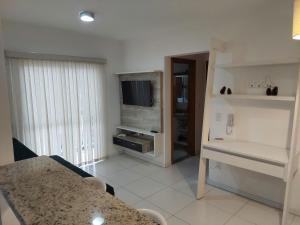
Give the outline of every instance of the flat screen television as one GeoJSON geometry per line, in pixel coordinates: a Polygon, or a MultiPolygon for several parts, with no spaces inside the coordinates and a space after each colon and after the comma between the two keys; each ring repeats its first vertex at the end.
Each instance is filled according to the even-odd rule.
{"type": "Polygon", "coordinates": [[[122,81],[122,88],[123,104],[128,105],[133,105],[149,107],[153,106],[153,98],[151,81],[147,80],[136,80],[134,81],[122,81]]]}

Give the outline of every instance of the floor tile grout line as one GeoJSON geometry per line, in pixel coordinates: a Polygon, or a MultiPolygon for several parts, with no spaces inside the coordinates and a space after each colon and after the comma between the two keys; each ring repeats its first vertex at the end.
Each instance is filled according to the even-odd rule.
{"type": "MultiPolygon", "coordinates": [[[[103,175],[101,175],[112,181],[115,179],[107,176],[103,175]]],[[[140,177],[132,181],[133,182],[136,180],[140,179],[141,177],[142,179],[142,175],[141,175],[137,173],[136,174],[140,176],[140,177]]],[[[124,172],[124,170],[120,171],[118,173],[124,172]]],[[[119,186],[121,186],[120,183],[119,186]]],[[[114,173],[113,174],[114,176],[114,173]]],[[[126,185],[127,185],[127,184],[126,183],[126,185]]]]}
{"type": "MultiPolygon", "coordinates": [[[[185,195],[186,196],[193,198],[193,197],[179,190],[176,190],[173,186],[174,184],[183,180],[186,180],[183,174],[182,179],[177,179],[179,180],[171,184],[167,185],[156,180],[151,177],[151,173],[150,173],[146,175],[142,174],[139,175],[143,176],[139,178],[134,181],[132,181],[129,183],[124,185],[120,185],[120,187],[133,194],[133,195],[138,197],[142,200],[135,203],[134,205],[138,204],[139,202],[144,201],[149,202],[149,198],[154,195],[168,188],[172,189],[172,190],[185,195]],[[127,186],[128,185],[137,181],[145,178],[146,177],[164,186],[165,187],[161,189],[156,192],[151,194],[151,195],[144,197],[137,195],[131,191],[126,188],[125,185],[127,186]]],[[[197,201],[196,197],[192,202],[186,205],[186,206],[174,213],[170,213],[169,211],[166,211],[168,213],[176,218],[182,220],[183,222],[187,222],[186,221],[176,217],[176,213],[177,213],[187,207],[195,201],[197,201]]],[[[133,170],[131,169],[140,165],[134,165],[134,166],[126,168],[126,169],[131,170],[133,170]]],[[[155,204],[153,204],[150,200],[150,203],[162,210],[165,211],[164,209],[161,208],[155,204]]],[[[225,224],[236,214],[234,214],[223,224],[225,224]]],[[[189,175],[191,176],[187,176],[187,177],[191,177],[194,175],[189,175]]],[[[220,208],[218,208],[212,205],[214,207],[218,209],[220,208]]],[[[207,193],[211,191],[210,189],[207,193]]],[[[122,165],[118,165],[121,166],[122,168],[122,165]]]]}
{"type": "MultiPolygon", "coordinates": [[[[177,217],[176,214],[188,207],[191,204],[196,201],[197,201],[197,199],[179,189],[175,189],[174,184],[185,180],[188,184],[187,178],[190,177],[194,177],[195,173],[194,172],[190,174],[188,173],[190,172],[184,173],[187,172],[185,170],[189,171],[194,169],[185,168],[181,170],[185,172],[179,173],[182,177],[174,182],[169,184],[162,183],[162,182],[153,178],[152,177],[155,172],[155,169],[153,172],[147,173],[140,173],[136,172],[133,168],[140,166],[149,166],[146,164],[142,164],[144,163],[137,162],[137,164],[132,163],[129,167],[125,167],[121,165],[118,161],[123,159],[116,159],[116,160],[112,162],[117,164],[116,165],[123,168],[114,172],[114,174],[119,173],[124,170],[128,170],[136,173],[142,176],[126,184],[119,185],[119,189],[122,189],[139,198],[139,201],[134,204],[137,204],[142,201],[146,201],[152,204],[162,210],[167,212],[171,215],[170,219],[173,216],[178,219],[189,224],[189,223],[182,219],[177,217]],[[155,204],[154,204],[148,199],[152,196],[166,189],[169,188],[179,193],[194,199],[193,200],[193,201],[187,204],[186,206],[179,210],[173,213],[171,213],[168,211],[161,208],[155,204]],[[136,194],[125,187],[126,186],[139,180],[146,178],[151,179],[151,180],[164,186],[165,187],[155,192],[150,195],[145,197],[141,197],[137,195],[136,194]],[[184,174],[188,174],[187,176],[184,174]]],[[[240,218],[242,217],[237,216],[240,211],[244,209],[245,206],[249,204],[250,200],[247,200],[237,211],[232,214],[208,202],[207,203],[211,206],[226,213],[231,215],[229,219],[225,221],[226,222],[222,225],[226,225],[233,217],[237,217],[242,220],[247,221],[250,223],[255,224],[255,223],[246,219],[240,218]]],[[[110,176],[100,174],[100,176],[102,176],[107,179],[110,180],[110,176]]],[[[170,169],[172,170],[173,169],[180,172],[180,168],[174,167],[170,169]]],[[[296,217],[293,217],[291,221],[291,225],[292,224],[296,217]]],[[[210,188],[210,190],[206,192],[206,194],[214,190],[210,188]]],[[[103,162],[97,162],[96,165],[97,165],[103,162]]]]}
{"type": "MultiPolygon", "coordinates": [[[[164,186],[166,187],[169,186],[160,182],[150,178],[151,177],[142,177],[139,179],[146,179],[147,178],[154,182],[164,186]]],[[[134,182],[136,182],[135,180],[134,182]]],[[[127,185],[128,185],[128,184],[127,183],[127,185]]]]}
{"type": "MultiPolygon", "coordinates": [[[[169,188],[173,188],[172,189],[186,195],[190,197],[195,198],[195,200],[199,200],[201,199],[197,199],[197,195],[196,197],[197,193],[193,193],[195,194],[192,196],[178,189],[176,189],[172,187],[169,188]]],[[[213,189],[211,189],[207,191],[206,190],[205,195],[209,193],[211,191],[213,191],[213,189]]]]}
{"type": "MultiPolygon", "coordinates": [[[[166,187],[164,187],[158,191],[146,197],[140,197],[141,198],[145,199],[145,200],[155,194],[167,188],[167,187],[168,186],[164,185],[166,187]]],[[[137,196],[139,197],[139,196],[134,193],[130,190],[125,187],[124,185],[120,185],[121,188],[123,188],[131,193],[132,193],[137,196]]],[[[137,180],[141,179],[145,179],[143,178],[140,178],[137,180]]],[[[126,186],[130,184],[131,183],[127,184],[126,186]]],[[[135,182],[138,180],[134,181],[135,182]]],[[[160,182],[159,184],[161,184],[160,182]]]]}
{"type": "MultiPolygon", "coordinates": [[[[142,179],[146,177],[150,179],[155,182],[165,186],[166,187],[170,187],[171,189],[183,194],[189,197],[193,198],[193,196],[191,196],[179,190],[177,190],[171,186],[178,182],[183,180],[187,180],[184,177],[179,179],[175,182],[171,184],[166,184],[156,180],[150,176],[150,173],[146,175],[145,174],[141,174],[134,171],[132,171],[144,177],[139,178],[127,184],[122,184],[123,185],[118,184],[119,187],[124,187],[128,192],[129,190],[125,188],[125,185],[127,186],[128,185],[131,183],[135,182],[140,179],[142,179]]],[[[130,167],[126,168],[118,163],[117,164],[121,167],[122,167],[127,170],[133,170],[131,169],[140,165],[146,165],[144,164],[139,163],[130,167]]],[[[111,179],[111,178],[105,175],[99,174],[109,180],[111,179]]],[[[112,173],[113,174],[121,172],[121,169],[112,173]]],[[[191,175],[189,176],[186,177],[189,178],[193,176],[191,175]]],[[[147,198],[153,195],[153,194],[147,197],[147,198]]],[[[160,191],[154,193],[154,194],[159,192],[160,191]]],[[[98,162],[96,163],[100,163],[102,162],[98,162]]],[[[134,193],[133,193],[133,194],[137,195],[134,193]]],[[[161,189],[162,190],[165,188],[161,189]]]]}
{"type": "MultiPolygon", "coordinates": [[[[265,207],[266,207],[268,211],[269,210],[273,210],[277,211],[281,214],[282,212],[282,210],[268,206],[256,201],[249,199],[248,200],[248,201],[246,205],[244,206],[249,205],[251,205],[251,203],[256,203],[260,206],[257,206],[257,208],[261,208],[259,209],[264,211],[267,210],[262,208],[265,207]]],[[[256,225],[260,225],[258,224],[257,224],[254,222],[250,221],[250,220],[239,217],[239,218],[252,223],[256,225]]],[[[281,219],[280,217],[280,221],[279,224],[281,224],[281,219]]],[[[279,216],[281,217],[281,215],[279,216]]]]}
{"type": "MultiPolygon", "coordinates": [[[[133,195],[139,199],[142,199],[140,200],[133,204],[137,204],[139,202],[143,201],[144,199],[129,191],[123,188],[120,188],[124,191],[126,191],[133,195]]],[[[119,199],[123,202],[128,205],[132,205],[125,202],[117,196],[117,194],[114,196],[119,199]]],[[[120,189],[119,187],[118,189],[120,189]]]]}
{"type": "MultiPolygon", "coordinates": [[[[215,206],[216,205],[210,204],[207,200],[207,204],[208,204],[214,208],[218,210],[222,211],[222,212],[227,214],[230,215],[230,218],[224,222],[226,223],[222,224],[224,225],[237,213],[248,203],[248,199],[243,206],[238,210],[236,211],[238,212],[231,214],[233,213],[229,213],[229,212],[224,210],[220,208],[215,206]]],[[[192,202],[187,205],[181,209],[174,213],[174,216],[181,211],[182,211],[190,205],[196,201],[201,201],[201,199],[197,199],[196,197],[195,201],[192,202]]],[[[207,192],[207,193],[213,190],[214,189],[212,189],[207,192]]]]}
{"type": "MultiPolygon", "coordinates": [[[[181,209],[177,211],[174,213],[172,213],[162,208],[161,208],[147,199],[151,197],[151,196],[163,190],[171,187],[167,186],[166,187],[147,197],[142,197],[138,196],[134,193],[124,187],[121,188],[123,188],[127,191],[128,191],[138,197],[142,199],[143,200],[139,201],[133,205],[139,204],[137,203],[144,201],[148,202],[152,204],[158,208],[166,212],[171,215],[170,218],[173,216],[182,221],[188,224],[189,224],[188,222],[182,219],[177,217],[176,214],[181,211],[183,210],[191,204],[196,201],[198,201],[198,199],[196,199],[191,202],[181,209]]],[[[224,211],[224,210],[219,208],[214,205],[213,205],[208,202],[207,203],[211,206],[221,211],[222,211],[227,214],[230,215],[229,219],[225,221],[223,225],[225,225],[248,203],[248,202],[249,201],[245,202],[243,206],[236,212],[232,214],[231,215],[228,211],[224,211]]],[[[213,190],[214,189],[212,189],[207,192],[207,193],[213,190]]],[[[178,192],[180,191],[174,190],[173,188],[171,189],[178,192]]],[[[254,224],[254,223],[250,221],[247,222],[250,222],[254,224]]],[[[187,195],[190,197],[192,196],[187,195]]],[[[181,191],[180,193],[182,193],[181,191]]],[[[184,192],[183,194],[185,194],[184,192]]]]}
{"type": "MultiPolygon", "coordinates": [[[[118,162],[114,161],[108,161],[108,160],[105,162],[109,162],[116,163],[118,166],[123,167],[119,170],[130,169],[136,166],[141,165],[143,164],[139,163],[138,163],[134,165],[130,166],[126,167],[128,166],[124,166],[118,162]]],[[[103,162],[98,162],[97,165],[99,163],[100,164],[106,161],[101,161],[103,162]]]]}
{"type": "Polygon", "coordinates": [[[119,187],[125,188],[125,185],[129,185],[129,184],[138,180],[142,178],[138,178],[133,180],[132,181],[127,184],[128,183],[124,184],[119,184],[119,187]]]}
{"type": "Polygon", "coordinates": [[[175,182],[171,184],[165,184],[161,182],[156,180],[150,176],[147,177],[151,179],[152,179],[152,180],[162,184],[169,187],[169,186],[173,185],[177,182],[181,180],[180,179],[175,182]]]}
{"type": "Polygon", "coordinates": [[[250,203],[250,202],[249,198],[246,203],[236,212],[234,216],[235,216],[240,219],[249,223],[252,223],[254,225],[260,225],[256,223],[247,219],[241,218],[243,217],[238,216],[238,213],[250,203]]]}
{"type": "Polygon", "coordinates": [[[146,199],[142,199],[142,201],[140,201],[137,203],[135,205],[143,201],[145,201],[151,204],[165,212],[171,215],[170,216],[169,218],[175,215],[173,215],[173,214],[166,210],[156,205],[150,201],[146,199]]]}
{"type": "MultiPolygon", "coordinates": [[[[120,187],[121,188],[137,197],[142,200],[135,203],[134,205],[135,205],[142,201],[146,201],[152,204],[162,210],[165,211],[171,215],[185,222],[187,221],[181,219],[177,217],[176,216],[177,213],[183,210],[191,204],[196,201],[197,201],[197,199],[188,194],[184,193],[183,191],[177,190],[173,187],[174,184],[181,181],[186,180],[188,180],[184,178],[194,177],[191,175],[186,177],[182,174],[183,177],[174,182],[175,183],[167,184],[163,183],[151,177],[151,173],[145,175],[145,174],[138,173],[134,171],[132,172],[134,172],[140,175],[141,175],[141,177],[130,182],[131,183],[119,185],[120,187]],[[150,197],[166,189],[169,188],[177,192],[194,199],[194,200],[181,209],[174,213],[170,213],[170,212],[161,208],[155,204],[154,204],[150,201],[149,200],[150,197]],[[125,187],[126,186],[131,184],[137,181],[146,178],[150,179],[153,181],[164,186],[165,187],[155,192],[148,196],[144,197],[142,197],[138,195],[125,187]]],[[[231,215],[230,217],[224,224],[228,223],[235,215],[237,215],[240,210],[246,205],[247,205],[248,201],[238,210],[238,211],[233,214],[231,214],[228,212],[219,208],[208,202],[207,203],[211,206],[231,215]]],[[[144,164],[137,164],[129,167],[125,167],[119,164],[117,164],[121,167],[122,167],[127,170],[133,170],[132,168],[142,165],[146,165],[144,164]]],[[[207,193],[208,193],[214,189],[212,189],[206,192],[207,193]]],[[[116,173],[120,172],[121,170],[120,171],[116,171],[116,173]]]]}
{"type": "Polygon", "coordinates": [[[127,191],[136,196],[140,198],[141,200],[134,204],[135,205],[139,203],[140,202],[144,201],[148,202],[152,204],[158,208],[166,212],[172,216],[174,216],[174,214],[164,209],[150,201],[149,200],[150,197],[168,188],[166,185],[163,189],[162,189],[146,197],[141,197],[137,195],[129,190],[122,186],[120,187],[126,190],[124,191],[127,191]]]}
{"type": "MultiPolygon", "coordinates": [[[[183,210],[196,201],[198,201],[198,199],[196,198],[191,202],[189,203],[181,209],[175,212],[174,215],[174,216],[179,212],[183,210]]],[[[182,218],[181,220],[183,220],[182,218]]]]}
{"type": "MultiPolygon", "coordinates": [[[[154,194],[158,193],[158,192],[163,190],[164,189],[168,187],[169,186],[149,177],[145,176],[144,174],[138,173],[134,171],[131,172],[134,172],[142,177],[138,177],[140,178],[134,180],[127,184],[118,184],[118,188],[123,188],[127,191],[128,191],[132,194],[133,194],[138,197],[144,199],[148,198],[154,194]],[[139,196],[134,193],[126,188],[125,185],[130,185],[128,184],[133,183],[139,180],[139,179],[143,179],[146,178],[146,177],[150,179],[155,182],[164,186],[165,187],[145,198],[139,196]]],[[[123,167],[124,169],[129,170],[133,170],[131,169],[140,165],[145,165],[147,164],[143,164],[139,163],[131,167],[128,167],[127,169],[123,167]]],[[[108,180],[113,182],[109,176],[100,174],[102,176],[105,178],[109,179],[108,180]]],[[[113,174],[119,173],[124,170],[120,169],[112,173],[113,174]]],[[[117,164],[122,167],[118,162],[117,164]]],[[[99,163],[101,163],[100,161],[99,163]]]]}
{"type": "MultiPolygon", "coordinates": [[[[208,204],[215,207],[216,208],[220,209],[220,210],[229,214],[229,213],[232,214],[231,212],[225,210],[220,207],[217,206],[213,204],[208,201],[207,202],[208,204]]],[[[238,212],[250,201],[246,199],[245,203],[236,211],[238,212]]],[[[205,194],[209,193],[210,191],[214,191],[212,190],[211,190],[206,193],[205,194]]],[[[237,212],[232,213],[234,214],[237,212]]]]}
{"type": "MultiPolygon", "coordinates": [[[[142,177],[134,181],[131,182],[134,182],[138,181],[137,180],[146,178],[146,177],[156,182],[157,183],[158,183],[167,187],[169,187],[174,190],[183,194],[185,194],[185,195],[193,198],[194,197],[190,195],[185,193],[182,191],[178,190],[171,186],[178,182],[183,180],[187,180],[183,177],[182,179],[177,179],[179,180],[171,184],[168,184],[168,185],[158,181],[153,178],[147,174],[148,175],[137,173],[140,175],[145,177],[142,177]]],[[[126,169],[133,169],[131,168],[136,167],[140,165],[135,165],[130,168],[129,167],[126,169]]],[[[131,190],[128,190],[123,184],[118,186],[123,187],[127,190],[129,191],[131,190]]],[[[194,176],[192,176],[187,176],[187,178],[190,178],[194,176]]],[[[126,184],[126,186],[130,184],[131,183],[130,181],[130,183],[126,184]]],[[[209,191],[205,192],[207,193],[211,191],[210,189],[209,191]]],[[[140,163],[139,163],[141,165],[145,165],[140,163]]],[[[132,171],[136,173],[138,172],[132,171]]],[[[110,178],[108,177],[107,177],[108,179],[110,178]]],[[[148,196],[149,197],[152,195],[148,196]]]]}
{"type": "MultiPolygon", "coordinates": [[[[169,188],[170,187],[165,187],[163,190],[159,191],[152,195],[144,199],[147,201],[148,201],[154,205],[160,208],[161,207],[158,206],[154,203],[148,200],[150,197],[164,190],[169,188]]],[[[173,216],[175,216],[176,213],[180,211],[181,210],[179,210],[174,213],[170,212],[167,210],[161,208],[163,210],[167,212],[173,216]]],[[[195,198],[192,202],[188,203],[188,205],[193,202],[195,201],[195,198]]],[[[175,190],[171,189],[174,191],[177,191],[175,190]]]]}
{"type": "Polygon", "coordinates": [[[177,181],[172,184],[166,186],[176,191],[186,195],[190,197],[195,198],[197,200],[196,196],[193,197],[185,193],[180,191],[181,190],[177,190],[173,187],[171,187],[171,186],[180,181],[185,180],[184,178],[182,179],[181,179],[177,181]]]}
{"type": "MultiPolygon", "coordinates": [[[[226,225],[230,220],[236,216],[237,216],[238,213],[247,205],[249,201],[248,200],[234,213],[233,214],[223,225],[226,225]]],[[[250,222],[250,221],[245,220],[245,221],[250,222]]],[[[253,225],[257,225],[255,224],[253,223],[253,225]]],[[[243,220],[245,219],[240,218],[243,220]]]]}
{"type": "MultiPolygon", "coordinates": [[[[145,177],[138,178],[138,179],[127,184],[125,184],[126,186],[130,184],[131,183],[135,182],[140,179],[146,178],[146,177],[150,179],[155,182],[165,186],[161,191],[166,188],[168,187],[175,191],[176,191],[185,195],[189,197],[194,198],[194,197],[187,194],[179,190],[177,190],[171,186],[178,182],[183,180],[187,180],[184,177],[179,179],[173,183],[168,185],[159,181],[156,180],[150,176],[150,173],[146,175],[138,173],[134,171],[133,172],[145,177]]],[[[126,188],[123,184],[121,186],[119,183],[119,187],[123,187],[124,188],[128,191],[130,191],[130,193],[134,194],[138,197],[140,197],[126,188]]],[[[135,165],[130,168],[128,167],[127,169],[129,170],[135,167],[139,166],[140,165],[135,165]]],[[[159,192],[160,191],[158,191],[145,198],[148,198],[155,194],[159,192]]],[[[110,177],[102,175],[103,176],[107,178],[108,180],[111,179],[110,177]]],[[[187,176],[187,178],[191,178],[193,176],[191,175],[189,176],[187,176]]],[[[121,171],[121,168],[120,171],[119,170],[113,173],[113,174],[121,171]]],[[[122,167],[122,165],[118,164],[118,165],[122,167]]],[[[139,164],[142,165],[146,165],[144,164],[139,164]]],[[[100,161],[99,163],[101,163],[100,161]]]]}
{"type": "MultiPolygon", "coordinates": [[[[137,195],[139,197],[145,199],[145,200],[149,198],[153,195],[159,193],[161,191],[162,191],[167,188],[167,186],[163,185],[166,187],[164,187],[161,189],[157,191],[146,197],[141,197],[137,195]]],[[[128,189],[124,186],[121,187],[128,191],[132,193],[134,193],[132,191],[128,189]]]]}
{"type": "MultiPolygon", "coordinates": [[[[290,224],[291,225],[293,224],[296,219],[296,217],[297,216],[293,215],[293,218],[290,224]]],[[[1,224],[0,223],[0,225],[1,225],[1,224]]]]}
{"type": "Polygon", "coordinates": [[[192,196],[180,190],[178,190],[172,187],[169,187],[175,191],[180,192],[180,193],[195,199],[196,200],[197,200],[196,196],[192,196]]]}
{"type": "Polygon", "coordinates": [[[172,215],[172,217],[174,217],[179,220],[189,225],[192,225],[190,223],[180,218],[175,215],[172,215]]]}

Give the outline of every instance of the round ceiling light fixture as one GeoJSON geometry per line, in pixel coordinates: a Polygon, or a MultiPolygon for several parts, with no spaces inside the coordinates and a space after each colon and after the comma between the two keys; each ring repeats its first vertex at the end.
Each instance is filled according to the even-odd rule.
{"type": "Polygon", "coordinates": [[[86,22],[91,22],[95,21],[95,16],[93,12],[87,11],[81,11],[79,14],[81,21],[86,22]]]}

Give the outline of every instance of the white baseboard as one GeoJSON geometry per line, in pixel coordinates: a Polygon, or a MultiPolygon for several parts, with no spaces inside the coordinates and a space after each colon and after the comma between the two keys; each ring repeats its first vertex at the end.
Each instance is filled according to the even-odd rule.
{"type": "Polygon", "coordinates": [[[251,194],[235,188],[213,181],[211,179],[207,178],[207,184],[233,193],[249,199],[256,201],[274,208],[282,209],[283,206],[282,203],[277,202],[267,199],[263,198],[263,197],[251,194]]]}
{"type": "Polygon", "coordinates": [[[291,209],[290,210],[291,215],[292,214],[300,217],[300,211],[299,210],[291,209]]]}
{"type": "MultiPolygon", "coordinates": [[[[207,184],[233,193],[241,196],[258,202],[275,208],[282,209],[283,205],[282,203],[277,202],[267,199],[263,198],[259,196],[248,193],[231,187],[217,182],[213,181],[208,178],[207,179],[207,184]]],[[[295,209],[290,209],[289,212],[294,215],[299,216],[300,216],[300,211],[295,209]]]]}

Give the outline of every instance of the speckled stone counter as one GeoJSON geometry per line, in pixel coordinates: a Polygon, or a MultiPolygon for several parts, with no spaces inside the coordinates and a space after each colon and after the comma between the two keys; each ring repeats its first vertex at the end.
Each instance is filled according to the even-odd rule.
{"type": "Polygon", "coordinates": [[[142,215],[136,210],[129,207],[119,200],[109,194],[97,189],[85,182],[83,178],[69,170],[47,156],[39,157],[21,161],[8,165],[0,167],[0,189],[3,193],[7,201],[19,220],[21,224],[28,225],[98,225],[102,224],[113,225],[158,225],[149,218],[142,215]]]}

